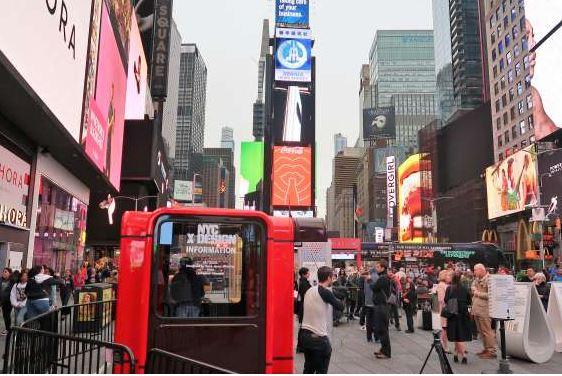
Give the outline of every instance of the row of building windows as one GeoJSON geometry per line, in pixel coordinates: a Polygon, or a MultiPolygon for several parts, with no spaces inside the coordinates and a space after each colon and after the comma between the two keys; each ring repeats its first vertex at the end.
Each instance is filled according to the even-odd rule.
{"type": "Polygon", "coordinates": [[[522,136],[534,129],[534,122],[533,115],[528,115],[527,120],[523,119],[521,120],[518,125],[513,125],[511,128],[511,132],[507,129],[502,136],[501,132],[497,137],[497,142],[498,148],[501,148],[505,143],[505,145],[509,144],[510,140],[514,140],[520,135],[522,136]]]}
{"type": "Polygon", "coordinates": [[[498,160],[500,161],[504,159],[504,157],[507,158],[515,153],[520,150],[534,143],[535,141],[535,136],[531,136],[528,141],[527,139],[523,140],[520,142],[520,146],[518,145],[514,145],[513,147],[506,149],[505,153],[499,153],[498,156],[498,160]]]}

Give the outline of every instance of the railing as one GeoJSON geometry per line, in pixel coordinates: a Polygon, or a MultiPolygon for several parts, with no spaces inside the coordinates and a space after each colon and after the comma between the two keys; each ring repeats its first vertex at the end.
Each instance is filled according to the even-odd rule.
{"type": "Polygon", "coordinates": [[[55,309],[33,318],[25,322],[19,327],[13,326],[6,341],[6,349],[4,359],[4,373],[135,373],[135,361],[132,352],[125,346],[113,343],[113,324],[115,301],[111,300],[73,305],[55,309]]]}
{"type": "Polygon", "coordinates": [[[234,372],[218,367],[214,366],[159,349],[151,349],[148,353],[145,373],[150,374],[233,374],[234,372]]]}

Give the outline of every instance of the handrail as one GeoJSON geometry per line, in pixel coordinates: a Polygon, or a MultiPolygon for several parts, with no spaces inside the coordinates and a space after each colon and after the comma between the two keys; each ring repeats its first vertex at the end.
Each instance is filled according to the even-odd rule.
{"type": "MultiPolygon", "coordinates": [[[[145,373],[172,373],[167,369],[154,369],[155,358],[158,356],[174,361],[179,362],[189,367],[193,371],[193,365],[201,372],[191,372],[192,373],[197,373],[234,374],[235,372],[216,366],[189,358],[157,348],[152,348],[147,355],[147,363],[145,369],[145,373]]],[[[175,364],[170,363],[171,369],[176,370],[175,364]]],[[[185,370],[180,370],[181,373],[184,373],[185,370]]]]}

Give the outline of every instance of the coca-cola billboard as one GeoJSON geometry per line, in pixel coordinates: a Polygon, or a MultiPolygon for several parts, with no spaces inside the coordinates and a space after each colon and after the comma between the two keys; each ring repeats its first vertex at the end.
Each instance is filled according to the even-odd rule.
{"type": "Polygon", "coordinates": [[[30,172],[30,164],[29,164],[4,147],[0,146],[0,182],[0,225],[6,225],[26,229],[28,229],[27,210],[29,192],[30,172]]]}

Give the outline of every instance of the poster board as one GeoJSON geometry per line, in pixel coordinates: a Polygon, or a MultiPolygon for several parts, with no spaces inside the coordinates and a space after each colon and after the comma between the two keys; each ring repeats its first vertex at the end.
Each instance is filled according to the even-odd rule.
{"type": "Polygon", "coordinates": [[[524,359],[536,363],[544,363],[550,360],[554,353],[555,344],[552,330],[548,321],[537,291],[535,285],[531,283],[516,282],[513,303],[511,313],[514,320],[506,322],[505,330],[507,354],[514,357],[524,359]]]}
{"type": "Polygon", "coordinates": [[[513,276],[509,275],[490,275],[488,280],[489,286],[489,314],[491,318],[507,320],[513,318],[514,314],[513,310],[517,303],[515,298],[516,294],[515,281],[513,276]]]}
{"type": "Polygon", "coordinates": [[[553,282],[551,284],[548,308],[547,313],[547,317],[551,327],[552,327],[555,343],[555,352],[562,352],[562,283],[558,282],[553,282]]]}

